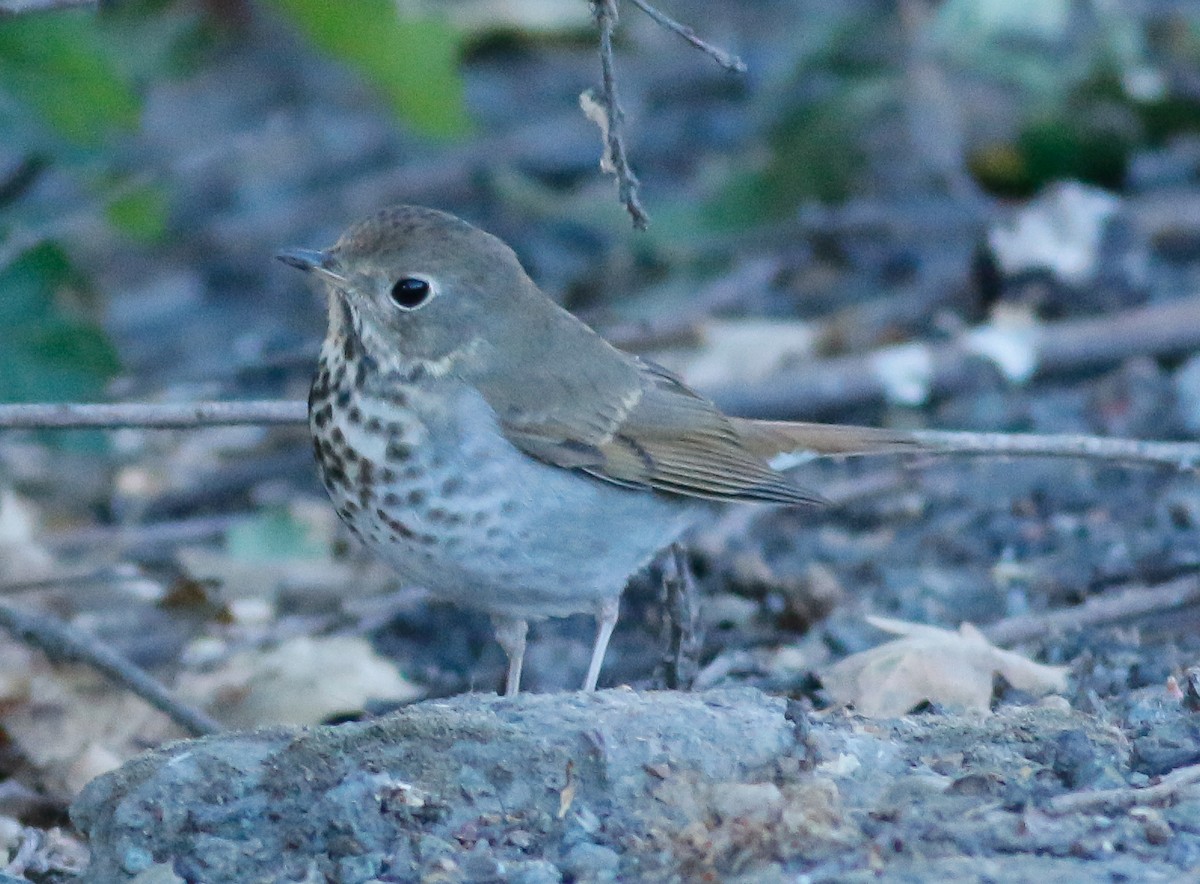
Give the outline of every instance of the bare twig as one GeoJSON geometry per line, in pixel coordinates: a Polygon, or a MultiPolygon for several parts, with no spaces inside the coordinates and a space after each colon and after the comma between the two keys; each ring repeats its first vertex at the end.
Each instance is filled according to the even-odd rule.
{"type": "Polygon", "coordinates": [[[956,340],[940,343],[917,342],[860,354],[811,361],[758,382],[707,391],[719,405],[734,414],[785,419],[826,417],[869,404],[893,401],[914,405],[933,398],[962,393],[995,380],[979,370],[980,363],[992,363],[1002,374],[1020,374],[1019,381],[1101,369],[1135,356],[1165,356],[1189,353],[1200,347],[1200,295],[1174,301],[1117,312],[1098,318],[1042,323],[1029,330],[1024,341],[1014,334],[1005,351],[980,347],[988,327],[973,328],[956,340]],[[1003,364],[998,360],[1016,356],[1020,364],[1003,364]]]}
{"type": "Polygon", "coordinates": [[[636,229],[646,229],[649,218],[639,199],[639,182],[629,164],[624,138],[624,117],[617,95],[612,43],[618,16],[616,0],[590,0],[594,17],[599,30],[599,49],[602,72],[602,89],[598,98],[592,90],[583,96],[585,103],[588,97],[603,111],[603,122],[599,121],[605,143],[605,149],[602,167],[616,176],[620,201],[624,204],[636,229]]]}
{"type": "Polygon", "coordinates": [[[178,700],[159,682],[121,656],[101,645],[93,638],[67,625],[30,612],[21,611],[6,605],[0,605],[0,627],[16,637],[40,649],[52,658],[64,661],[85,663],[132,692],[169,717],[190,734],[196,736],[220,732],[223,728],[219,723],[204,712],[178,700]]]}
{"type": "Polygon", "coordinates": [[[250,400],[246,401],[217,401],[190,403],[38,404],[0,404],[0,428],[17,429],[70,429],[101,428],[186,429],[206,426],[284,424],[296,424],[306,420],[306,406],[301,400],[250,400]]]}
{"type": "MultiPolygon", "coordinates": [[[[599,33],[599,50],[602,73],[602,86],[598,95],[595,90],[587,90],[579,97],[584,113],[600,127],[605,147],[600,169],[614,175],[617,181],[619,198],[631,217],[635,229],[645,229],[650,219],[639,199],[640,184],[630,165],[624,138],[624,114],[618,100],[613,52],[613,36],[619,17],[617,0],[589,0],[599,33]]],[[[739,58],[704,41],[689,27],[674,20],[644,0],[631,0],[656,22],[707,54],[727,70],[744,73],[746,66],[739,58]]]]}
{"type": "Polygon", "coordinates": [[[703,640],[703,632],[699,614],[699,594],[683,546],[674,543],[666,553],[662,571],[663,614],[662,641],[663,650],[658,676],[664,687],[671,690],[691,690],[698,673],[703,640]]]}
{"type": "MultiPolygon", "coordinates": [[[[209,426],[250,425],[296,425],[306,421],[306,404],[299,400],[249,400],[245,401],[210,401],[185,404],[127,403],[0,404],[0,429],[84,429],[93,428],[190,429],[209,426]]],[[[1066,457],[1168,466],[1181,470],[1200,469],[1200,443],[1181,443],[1076,435],[984,433],[918,430],[911,434],[935,453],[998,456],[1066,457]]]]}
{"type": "Polygon", "coordinates": [[[1067,457],[1168,466],[1181,471],[1200,469],[1200,443],[1167,442],[1068,434],[1021,434],[918,430],[910,433],[916,440],[940,453],[957,454],[1046,457],[1067,457]]]}
{"type": "Polygon", "coordinates": [[[100,546],[109,552],[136,550],[143,552],[149,549],[199,542],[223,535],[230,527],[252,515],[248,512],[230,512],[219,514],[158,521],[147,524],[124,524],[91,526],[46,535],[42,542],[56,551],[68,550],[77,551],[100,546]]]}
{"type": "Polygon", "coordinates": [[[998,645],[1010,645],[1039,639],[1052,635],[1091,626],[1129,622],[1137,618],[1200,604],[1200,576],[1191,575],[1155,586],[1135,586],[1093,597],[1080,605],[1069,608],[1011,617],[992,623],[981,630],[989,640],[998,645]]]}
{"type": "Polygon", "coordinates": [[[157,583],[139,568],[120,567],[114,568],[60,570],[50,576],[21,580],[0,582],[0,595],[5,596],[28,593],[39,593],[56,590],[70,591],[80,587],[111,586],[121,586],[129,590],[139,586],[159,587],[157,583]]]}
{"type": "Polygon", "coordinates": [[[710,44],[699,37],[693,29],[671,18],[644,0],[631,0],[635,5],[660,25],[676,34],[696,48],[707,54],[720,65],[731,72],[744,73],[747,69],[746,64],[738,57],[710,44]]]}
{"type": "Polygon", "coordinates": [[[0,18],[29,13],[46,12],[83,7],[99,6],[99,0],[0,0],[0,18]]]}
{"type": "Polygon", "coordinates": [[[1165,775],[1154,785],[1142,787],[1126,787],[1066,794],[1052,798],[1046,810],[1052,814],[1076,813],[1157,804],[1176,799],[1183,791],[1193,789],[1200,784],[1200,765],[1192,765],[1176,769],[1165,775]]]}

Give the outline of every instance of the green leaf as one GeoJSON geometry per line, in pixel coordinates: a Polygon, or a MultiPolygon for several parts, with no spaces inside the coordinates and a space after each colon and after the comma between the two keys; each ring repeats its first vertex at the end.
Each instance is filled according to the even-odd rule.
{"type": "Polygon", "coordinates": [[[448,137],[463,134],[470,129],[458,66],[461,35],[447,22],[438,18],[400,18],[393,0],[347,0],[339,3],[328,0],[273,0],[297,24],[314,44],[351,66],[383,93],[399,116],[431,136],[448,137]]]}
{"type": "Polygon", "coordinates": [[[134,126],[138,120],[140,104],[130,84],[123,78],[107,53],[103,41],[95,28],[95,15],[85,12],[25,16],[7,19],[0,25],[0,112],[0,126],[13,121],[5,119],[13,106],[26,108],[39,120],[68,140],[87,146],[99,145],[111,131],[134,126]]]}
{"type": "Polygon", "coordinates": [[[74,284],[75,277],[62,251],[52,244],[43,244],[28,251],[0,273],[0,401],[64,401],[92,398],[100,394],[119,366],[115,351],[99,327],[83,318],[67,314],[56,304],[56,295],[62,288],[74,284]]]}
{"type": "Polygon", "coordinates": [[[107,216],[114,226],[135,240],[145,243],[157,242],[165,233],[169,209],[169,197],[162,187],[148,183],[134,188],[117,196],[107,207],[107,216]]]}
{"type": "Polygon", "coordinates": [[[0,272],[0,331],[43,321],[52,314],[52,292],[61,286],[70,283],[72,275],[67,257],[56,245],[46,242],[27,250],[0,272]]]}
{"type": "Polygon", "coordinates": [[[771,151],[769,162],[761,169],[744,170],[732,174],[720,192],[702,206],[702,214],[713,230],[740,229],[784,217],[801,204],[814,200],[834,204],[848,197],[866,164],[860,133],[866,130],[869,120],[881,103],[885,87],[878,83],[864,83],[840,90],[835,98],[803,105],[782,116],[769,135],[771,151]]]}

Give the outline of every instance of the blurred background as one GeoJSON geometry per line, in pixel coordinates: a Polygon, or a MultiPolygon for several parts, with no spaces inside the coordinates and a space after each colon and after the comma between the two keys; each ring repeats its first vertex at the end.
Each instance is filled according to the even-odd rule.
{"type": "MultiPolygon", "coordinates": [[[[0,402],[304,397],[324,325],[323,305],[272,253],[285,246],[325,247],[356,218],[398,201],[430,205],[460,214],[510,242],[543,289],[621,345],[662,361],[739,414],[937,427],[1188,439],[1200,425],[1199,323],[1182,320],[1200,299],[1200,7],[1184,0],[839,0],[835,2],[664,0],[665,10],[747,63],[746,74],[729,73],[626,2],[617,33],[617,73],[631,159],[652,224],[636,233],[600,165],[601,135],[579,108],[579,93],[600,82],[595,25],[584,0],[118,0],[66,10],[3,15],[35,1],[0,1],[0,402]],[[924,363],[902,345],[951,346],[970,339],[975,356],[924,363]],[[1028,344],[1039,333],[1057,345],[1054,358],[1033,359],[1028,344]]],[[[0,593],[86,628],[231,724],[321,720],[377,702],[497,686],[504,661],[483,618],[433,604],[361,555],[341,531],[315,478],[305,429],[0,433],[0,593]]],[[[801,695],[813,667],[878,640],[860,616],[870,610],[954,627],[1078,601],[1102,587],[1187,574],[1200,563],[1200,498],[1191,477],[1084,463],[812,464],[801,477],[844,503],[831,513],[743,512],[697,540],[692,562],[707,593],[706,684],[738,679],[801,695]]],[[[51,796],[50,814],[90,776],[172,731],[158,716],[79,671],[72,681],[22,645],[0,647],[7,772],[51,796]]],[[[1156,624],[1163,643],[1151,657],[1106,636],[1040,648],[1052,662],[1104,653],[1108,688],[1159,678],[1175,663],[1196,618],[1156,624]]],[[[602,683],[648,683],[655,666],[660,615],[652,579],[630,592],[602,683]]],[[[588,622],[538,627],[527,660],[527,684],[537,691],[574,685],[586,664],[588,622]]]]}

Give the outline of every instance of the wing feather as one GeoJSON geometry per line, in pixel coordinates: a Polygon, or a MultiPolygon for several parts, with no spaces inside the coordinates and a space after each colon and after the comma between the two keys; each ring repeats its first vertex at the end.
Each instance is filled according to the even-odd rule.
{"type": "Polygon", "coordinates": [[[731,420],[663,368],[612,350],[611,354],[634,368],[617,389],[583,388],[549,419],[549,408],[521,409],[494,406],[506,437],[526,453],[557,466],[580,470],[594,477],[620,485],[646,488],[679,495],[720,500],[754,500],[790,504],[812,504],[821,499],[794,484],[787,476],[772,469],[760,455],[746,446],[731,420]]]}

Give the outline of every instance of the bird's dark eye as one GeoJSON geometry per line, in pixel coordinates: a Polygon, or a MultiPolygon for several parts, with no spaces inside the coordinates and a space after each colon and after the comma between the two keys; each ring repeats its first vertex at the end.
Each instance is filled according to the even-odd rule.
{"type": "Polygon", "coordinates": [[[391,290],[391,298],[395,304],[404,309],[411,310],[420,306],[430,297],[431,289],[429,282],[423,279],[412,277],[401,277],[393,286],[391,290]]]}

